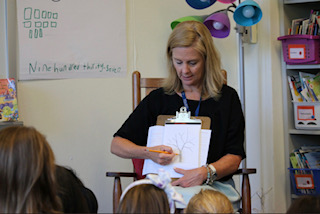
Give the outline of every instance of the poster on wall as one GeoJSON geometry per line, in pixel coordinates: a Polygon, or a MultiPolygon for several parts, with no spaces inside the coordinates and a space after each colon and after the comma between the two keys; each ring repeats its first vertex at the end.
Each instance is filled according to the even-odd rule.
{"type": "Polygon", "coordinates": [[[81,78],[97,78],[124,77],[127,69],[126,48],[126,21],[125,0],[17,0],[18,33],[19,49],[19,80],[48,79],[81,78]]]}

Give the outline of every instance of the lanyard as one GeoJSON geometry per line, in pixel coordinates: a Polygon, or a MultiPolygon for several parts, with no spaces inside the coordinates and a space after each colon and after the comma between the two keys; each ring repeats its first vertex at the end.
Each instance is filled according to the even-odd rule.
{"type": "MultiPolygon", "coordinates": [[[[183,90],[181,93],[184,105],[187,109],[187,111],[190,111],[187,101],[185,94],[185,93],[183,90]]],[[[202,99],[200,95],[199,105],[198,103],[198,105],[195,112],[195,116],[198,116],[199,115],[200,105],[202,99]]]]}

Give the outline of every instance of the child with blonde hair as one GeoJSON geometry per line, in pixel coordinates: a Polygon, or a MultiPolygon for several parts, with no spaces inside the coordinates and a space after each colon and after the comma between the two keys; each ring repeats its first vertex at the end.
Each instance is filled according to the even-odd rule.
{"type": "Polygon", "coordinates": [[[233,207],[229,199],[222,193],[221,192],[209,189],[205,189],[205,190],[202,189],[199,193],[193,196],[190,200],[185,210],[185,213],[234,213],[233,207]]]}

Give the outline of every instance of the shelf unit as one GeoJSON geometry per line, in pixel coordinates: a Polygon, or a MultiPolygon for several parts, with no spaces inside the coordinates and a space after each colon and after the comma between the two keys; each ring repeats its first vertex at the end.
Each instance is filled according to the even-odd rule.
{"type": "MultiPolygon", "coordinates": [[[[297,74],[299,70],[311,73],[315,73],[320,72],[320,64],[310,65],[288,65],[284,62],[283,57],[281,52],[282,62],[282,87],[284,115],[284,135],[285,161],[286,169],[284,169],[286,172],[286,183],[287,207],[289,207],[291,203],[292,199],[296,198],[296,196],[292,194],[292,191],[290,181],[290,175],[288,169],[290,165],[289,159],[289,155],[292,150],[301,146],[304,145],[320,144],[320,130],[301,130],[295,129],[294,124],[294,120],[293,105],[291,99],[291,95],[290,90],[288,85],[287,76],[291,74],[297,74]]],[[[291,25],[291,21],[298,18],[309,17],[311,9],[320,9],[320,0],[280,0],[280,18],[281,36],[287,34],[287,30],[291,25]]]]}
{"type": "Polygon", "coordinates": [[[23,122],[21,121],[11,121],[13,122],[9,121],[5,121],[7,122],[0,122],[0,130],[10,126],[23,126],[23,122]]]}

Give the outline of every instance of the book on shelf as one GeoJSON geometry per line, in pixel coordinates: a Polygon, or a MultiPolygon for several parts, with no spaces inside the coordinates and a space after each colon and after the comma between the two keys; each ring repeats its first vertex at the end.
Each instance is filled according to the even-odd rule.
{"type": "Polygon", "coordinates": [[[292,168],[299,168],[299,163],[298,165],[297,159],[294,153],[290,153],[290,161],[292,168]]]}
{"type": "Polygon", "coordinates": [[[319,101],[320,99],[320,71],[316,76],[307,80],[307,84],[314,97],[319,101]]]}
{"type": "Polygon", "coordinates": [[[287,76],[291,95],[292,99],[292,101],[297,102],[319,102],[320,100],[320,72],[316,74],[299,71],[298,74],[294,74],[290,75],[287,76]]]}
{"type": "Polygon", "coordinates": [[[8,78],[6,79],[0,79],[0,121],[18,121],[19,117],[18,112],[17,95],[15,79],[13,78],[8,78]]]}
{"type": "Polygon", "coordinates": [[[301,34],[307,34],[308,33],[309,23],[309,19],[306,19],[302,21],[302,29],[301,34]]]}
{"type": "Polygon", "coordinates": [[[314,74],[311,74],[303,72],[299,72],[300,82],[301,80],[302,86],[302,91],[301,93],[308,102],[312,102],[316,101],[313,95],[308,86],[307,82],[309,79],[314,77],[314,74]]]}
{"type": "Polygon", "coordinates": [[[298,181],[299,180],[298,178],[302,179],[306,179],[307,177],[314,185],[314,180],[319,178],[318,177],[317,178],[318,174],[317,172],[320,168],[320,145],[304,145],[294,150],[290,153],[290,164],[292,168],[290,171],[292,173],[291,176],[294,176],[296,182],[295,187],[298,189],[298,193],[305,194],[314,194],[317,192],[312,185],[312,188],[308,187],[302,187],[301,184],[302,180],[298,181]]]}
{"type": "Polygon", "coordinates": [[[301,94],[306,101],[308,102],[312,102],[319,101],[317,97],[316,95],[315,97],[314,91],[310,89],[309,82],[310,79],[315,77],[316,75],[314,74],[300,71],[299,74],[299,76],[301,84],[302,89],[301,94]]]}
{"type": "Polygon", "coordinates": [[[297,168],[304,169],[309,168],[308,165],[305,160],[306,160],[299,151],[299,149],[298,149],[294,151],[295,156],[299,167],[297,168]]]}
{"type": "Polygon", "coordinates": [[[316,21],[317,19],[318,30],[316,34],[316,35],[320,35],[320,13],[318,16],[317,14],[316,21]]]}
{"type": "Polygon", "coordinates": [[[304,157],[305,156],[310,168],[313,169],[320,169],[320,151],[312,151],[314,152],[310,152],[304,153],[304,157]]]}
{"type": "Polygon", "coordinates": [[[299,34],[308,35],[320,35],[320,25],[319,27],[320,21],[320,11],[316,9],[312,9],[310,12],[310,13],[309,17],[297,18],[292,20],[291,23],[291,28],[288,29],[288,35],[295,35],[299,34]]]}
{"type": "Polygon", "coordinates": [[[292,20],[291,29],[291,33],[292,35],[299,34],[301,34],[298,32],[302,31],[300,29],[302,28],[302,24],[305,19],[306,21],[306,18],[297,18],[299,19],[294,19],[292,20]]]}
{"type": "Polygon", "coordinates": [[[292,100],[296,102],[302,102],[304,101],[303,98],[300,93],[302,89],[301,90],[301,85],[300,80],[298,75],[290,75],[288,76],[288,80],[290,91],[292,96],[292,100]]]}
{"type": "Polygon", "coordinates": [[[319,35],[318,32],[319,27],[319,23],[317,19],[317,18],[320,14],[320,11],[318,10],[311,10],[309,20],[309,28],[307,34],[310,35],[319,35]]]}
{"type": "Polygon", "coordinates": [[[301,146],[299,150],[299,151],[305,158],[307,162],[310,169],[319,169],[320,167],[320,146],[316,145],[311,145],[309,146],[301,146]]]}
{"type": "Polygon", "coordinates": [[[296,149],[291,153],[290,154],[290,161],[292,168],[307,169],[320,169],[320,146],[316,145],[313,145],[309,146],[301,146],[300,148],[296,149]]]}
{"type": "Polygon", "coordinates": [[[316,151],[320,151],[320,145],[312,145],[308,146],[301,146],[300,148],[300,152],[309,152],[316,151]]]}

